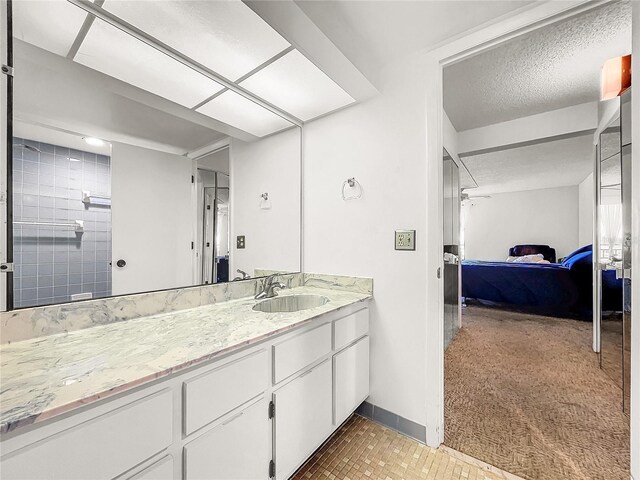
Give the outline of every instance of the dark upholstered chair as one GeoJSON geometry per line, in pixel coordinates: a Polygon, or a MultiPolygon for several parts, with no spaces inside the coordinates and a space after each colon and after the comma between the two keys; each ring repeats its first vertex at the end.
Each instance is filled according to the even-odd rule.
{"type": "Polygon", "coordinates": [[[556,263],[556,253],[555,249],[547,245],[517,245],[510,248],[509,251],[509,256],[520,256],[529,255],[542,254],[545,260],[547,260],[552,263],[556,263]]]}

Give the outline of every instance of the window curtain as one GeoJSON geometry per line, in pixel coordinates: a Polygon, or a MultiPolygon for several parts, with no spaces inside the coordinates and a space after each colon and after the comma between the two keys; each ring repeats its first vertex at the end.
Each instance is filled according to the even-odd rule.
{"type": "Polygon", "coordinates": [[[622,244],[622,204],[614,204],[612,205],[601,205],[601,214],[600,218],[601,234],[601,248],[603,256],[607,259],[613,259],[616,249],[621,250],[622,244]]]}

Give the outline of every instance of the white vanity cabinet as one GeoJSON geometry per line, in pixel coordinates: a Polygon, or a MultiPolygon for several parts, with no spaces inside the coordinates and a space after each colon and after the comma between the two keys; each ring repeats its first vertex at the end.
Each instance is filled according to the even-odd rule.
{"type": "Polygon", "coordinates": [[[174,476],[174,464],[172,455],[167,455],[133,476],[128,478],[127,480],[173,480],[174,476]]]}
{"type": "Polygon", "coordinates": [[[171,390],[164,389],[116,408],[105,411],[92,418],[90,417],[63,427],[61,431],[50,432],[48,428],[41,437],[32,435],[32,441],[23,448],[3,456],[0,465],[2,480],[58,480],[111,479],[170,446],[173,440],[172,423],[173,408],[171,390]]]}
{"type": "Polygon", "coordinates": [[[369,391],[369,361],[368,308],[358,303],[326,314],[288,332],[263,339],[233,353],[209,361],[51,420],[21,428],[0,437],[0,471],[3,480],[74,480],[264,480],[289,478],[365,399],[369,391]]]}
{"type": "Polygon", "coordinates": [[[263,399],[231,416],[230,418],[189,443],[184,448],[184,480],[243,480],[267,478],[270,459],[271,423],[268,417],[268,401],[263,399]]]}
{"type": "Polygon", "coordinates": [[[333,357],[333,386],[334,402],[333,417],[334,425],[339,425],[346,420],[349,416],[369,395],[369,314],[368,309],[363,309],[339,319],[334,322],[333,348],[335,353],[333,357]]]}
{"type": "Polygon", "coordinates": [[[308,370],[274,393],[275,411],[275,471],[277,480],[287,480],[295,471],[323,442],[332,433],[332,374],[331,361],[328,359],[320,364],[308,370]]]}
{"type": "Polygon", "coordinates": [[[184,419],[183,426],[185,435],[189,435],[233,410],[239,406],[265,392],[269,386],[269,360],[267,350],[261,350],[188,379],[183,384],[184,419]]]}
{"type": "Polygon", "coordinates": [[[334,396],[334,424],[339,425],[346,420],[349,416],[369,395],[369,337],[365,336],[333,357],[333,365],[334,373],[333,378],[334,384],[333,388],[334,396]]]}

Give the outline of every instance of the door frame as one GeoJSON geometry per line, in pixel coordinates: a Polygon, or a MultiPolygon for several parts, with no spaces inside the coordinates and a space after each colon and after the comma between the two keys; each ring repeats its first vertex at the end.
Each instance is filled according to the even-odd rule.
{"type": "MultiPolygon", "coordinates": [[[[0,31],[7,33],[0,37],[0,64],[4,67],[0,77],[0,224],[2,228],[0,234],[0,264],[13,265],[13,244],[11,240],[13,236],[12,191],[12,148],[13,126],[12,118],[13,98],[13,73],[9,70],[5,73],[5,64],[10,70],[13,66],[12,24],[10,16],[11,8],[11,0],[0,0],[0,31]]],[[[13,308],[13,274],[11,270],[0,272],[0,313],[13,308]]]]}
{"type": "MultiPolygon", "coordinates": [[[[606,4],[609,0],[571,0],[564,2],[547,2],[525,6],[490,23],[428,52],[422,52],[423,72],[428,80],[425,93],[426,107],[426,124],[427,166],[426,173],[427,195],[427,225],[443,225],[443,191],[442,150],[444,146],[443,123],[443,68],[524,34],[606,4]]],[[[426,348],[427,384],[437,388],[427,389],[426,402],[426,443],[435,448],[444,441],[444,286],[442,278],[437,278],[438,269],[443,270],[443,237],[441,228],[427,230],[427,277],[426,290],[427,308],[426,317],[427,329],[426,348]]],[[[636,241],[633,248],[637,258],[640,249],[636,241]]],[[[640,425],[640,414],[631,419],[640,425]]]]}

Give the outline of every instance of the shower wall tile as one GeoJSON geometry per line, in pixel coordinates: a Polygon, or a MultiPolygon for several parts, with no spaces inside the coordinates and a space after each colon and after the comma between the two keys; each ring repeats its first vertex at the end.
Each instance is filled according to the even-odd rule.
{"type": "Polygon", "coordinates": [[[96,194],[110,196],[110,157],[25,139],[14,138],[14,145],[21,144],[33,146],[40,152],[17,146],[13,148],[13,192],[14,221],[65,222],[84,220],[84,232],[81,236],[68,227],[26,226],[16,225],[14,229],[14,304],[16,308],[50,304],[70,301],[74,293],[92,293],[94,299],[111,295],[111,211],[109,207],[86,206],[82,201],[82,190],[89,190],[96,194]]]}

